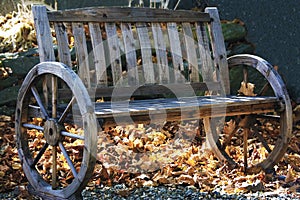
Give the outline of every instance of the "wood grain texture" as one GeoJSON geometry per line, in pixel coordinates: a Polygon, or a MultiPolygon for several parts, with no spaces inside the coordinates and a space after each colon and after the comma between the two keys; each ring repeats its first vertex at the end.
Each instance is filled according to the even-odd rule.
{"type": "Polygon", "coordinates": [[[111,23],[120,22],[175,22],[197,22],[195,21],[209,22],[210,18],[208,14],[200,12],[192,11],[176,11],[160,9],[140,8],[116,7],[105,8],[103,7],[95,7],[91,8],[87,8],[75,9],[63,11],[56,11],[48,12],[48,16],[51,21],[78,22],[113,22],[111,23]]]}
{"type": "Polygon", "coordinates": [[[132,86],[139,85],[139,76],[137,66],[137,60],[135,40],[133,34],[132,28],[130,23],[122,23],[121,26],[122,34],[125,50],[126,59],[128,82],[129,85],[132,86]]]}
{"type": "Polygon", "coordinates": [[[54,23],[54,25],[56,36],[57,43],[59,47],[58,49],[59,61],[65,64],[70,67],[72,67],[70,50],[69,45],[67,32],[66,28],[64,24],[59,22],[60,23],[54,23]]]}
{"type": "MultiPolygon", "coordinates": [[[[172,84],[167,84],[159,85],[161,84],[149,85],[145,85],[122,87],[99,87],[95,89],[93,88],[89,90],[90,95],[96,98],[101,98],[103,97],[108,98],[113,96],[117,98],[120,97],[127,97],[127,99],[137,97],[142,97],[147,98],[151,97],[164,96],[166,97],[171,96],[183,97],[184,96],[195,96],[196,94],[203,93],[206,91],[217,91],[221,89],[221,86],[219,82],[198,82],[200,83],[172,84]]],[[[66,96],[70,95],[68,91],[62,88],[59,92],[61,94],[65,94],[66,96]]]]}
{"type": "Polygon", "coordinates": [[[167,57],[166,43],[162,30],[161,25],[158,23],[152,23],[152,31],[156,56],[156,64],[158,69],[159,83],[164,84],[170,83],[169,67],[167,57]]]}
{"type": "Polygon", "coordinates": [[[230,116],[248,114],[253,114],[271,112],[278,107],[279,102],[278,102],[277,98],[267,97],[264,98],[260,97],[237,97],[233,96],[223,97],[218,96],[214,97],[206,97],[200,97],[156,99],[132,101],[111,102],[97,103],[95,106],[95,112],[98,118],[104,119],[110,121],[114,118],[118,118],[116,120],[125,124],[131,122],[142,123],[149,123],[153,117],[148,115],[155,115],[154,118],[161,121],[178,121],[196,119],[210,117],[230,116]],[[166,113],[166,116],[163,114],[166,113]]]}
{"type": "Polygon", "coordinates": [[[42,6],[32,6],[32,11],[34,18],[35,29],[39,46],[39,54],[40,62],[49,61],[55,61],[55,57],[53,47],[53,41],[52,37],[49,23],[46,11],[46,7],[42,6]]]}
{"type": "Polygon", "coordinates": [[[219,78],[223,85],[223,90],[225,94],[230,94],[230,87],[229,76],[227,59],[227,55],[224,40],[224,36],[223,38],[221,24],[217,8],[207,8],[206,7],[205,12],[209,13],[211,18],[212,18],[212,22],[209,24],[208,28],[210,35],[210,37],[212,48],[214,60],[217,74],[218,79],[219,78]]]}
{"type": "Polygon", "coordinates": [[[194,38],[192,30],[191,25],[190,23],[182,23],[182,27],[184,36],[185,46],[186,56],[188,57],[184,58],[187,60],[189,68],[190,77],[190,81],[193,82],[199,82],[200,71],[199,69],[198,62],[198,58],[196,52],[196,42],[194,38]]]}
{"type": "Polygon", "coordinates": [[[78,71],[79,76],[86,86],[86,87],[90,88],[91,86],[90,70],[89,65],[88,54],[86,37],[84,29],[84,24],[82,23],[72,23],[72,29],[74,37],[75,43],[76,53],[77,57],[78,71]]]}
{"type": "Polygon", "coordinates": [[[176,23],[169,22],[171,23],[167,23],[167,28],[169,39],[170,48],[170,52],[172,57],[172,62],[174,73],[174,78],[176,83],[183,83],[186,81],[184,75],[184,70],[181,45],[178,29],[178,27],[176,23]]]}
{"type": "Polygon", "coordinates": [[[152,84],[157,83],[155,79],[155,74],[152,59],[152,49],[150,40],[149,35],[149,31],[147,26],[146,23],[137,23],[136,26],[137,31],[140,44],[140,46],[142,57],[142,63],[144,79],[144,83],[147,84],[152,84]]]}
{"type": "Polygon", "coordinates": [[[204,82],[205,81],[213,81],[214,68],[213,63],[213,62],[210,51],[209,42],[207,34],[206,27],[203,23],[196,23],[196,33],[198,42],[200,58],[201,60],[201,74],[204,82]]]}
{"type": "Polygon", "coordinates": [[[97,87],[106,87],[107,85],[107,66],[108,68],[107,62],[105,56],[105,52],[104,45],[103,41],[100,27],[99,23],[95,23],[91,22],[87,25],[89,25],[89,28],[93,50],[94,61],[96,73],[96,81],[97,87]]]}
{"type": "Polygon", "coordinates": [[[107,63],[111,68],[112,75],[113,81],[113,85],[116,86],[121,84],[122,86],[123,82],[121,79],[122,77],[122,69],[121,62],[120,47],[119,40],[117,32],[117,28],[115,23],[105,23],[105,28],[107,37],[107,41],[109,54],[109,63],[107,63]]]}

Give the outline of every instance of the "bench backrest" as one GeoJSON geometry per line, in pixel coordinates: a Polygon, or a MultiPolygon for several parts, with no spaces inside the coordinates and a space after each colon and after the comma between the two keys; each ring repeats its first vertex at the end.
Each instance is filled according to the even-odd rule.
{"type": "MultiPolygon", "coordinates": [[[[190,84],[194,88],[203,89],[203,84],[196,83],[206,83],[206,90],[219,90],[214,88],[212,82],[221,83],[222,91],[229,94],[229,81],[225,47],[217,8],[207,8],[206,12],[186,11],[176,11],[146,8],[88,8],[47,12],[45,6],[32,6],[39,48],[40,61],[55,61],[55,55],[53,45],[53,34],[55,36],[58,47],[58,53],[59,61],[71,67],[78,66],[78,74],[88,88],[106,89],[120,87],[138,88],[142,86],[153,85],[179,85],[190,84]],[[73,44],[76,50],[75,59],[69,49],[73,44]],[[50,26],[54,27],[55,33],[51,33],[50,26]],[[211,82],[211,87],[207,87],[211,82]]],[[[151,91],[146,88],[146,93],[151,91]]]]}

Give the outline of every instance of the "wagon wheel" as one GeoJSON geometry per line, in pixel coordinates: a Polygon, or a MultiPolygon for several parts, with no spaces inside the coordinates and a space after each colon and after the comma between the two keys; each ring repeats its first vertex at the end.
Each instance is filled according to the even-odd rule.
{"type": "Polygon", "coordinates": [[[292,124],[292,112],[290,100],[283,81],[279,75],[269,63],[259,57],[250,55],[243,54],[230,57],[228,61],[230,73],[231,87],[231,91],[238,91],[241,86],[242,80],[246,86],[246,91],[240,90],[240,95],[249,96],[247,95],[266,96],[276,96],[281,104],[280,108],[271,113],[260,113],[249,115],[225,117],[225,126],[223,117],[223,126],[217,131],[215,127],[218,126],[218,119],[204,119],[208,142],[212,149],[219,159],[228,161],[232,166],[241,166],[245,173],[256,173],[263,169],[264,170],[271,169],[284,155],[288,146],[289,139],[291,138],[292,124]],[[256,84],[252,94],[251,87],[248,83],[256,84]]]}
{"type": "Polygon", "coordinates": [[[19,91],[16,112],[16,120],[15,124],[17,137],[18,152],[21,160],[24,172],[35,193],[44,196],[63,198],[68,198],[80,195],[82,190],[86,185],[93,172],[96,158],[97,132],[96,120],[93,106],[86,89],[79,77],[68,67],[62,63],[52,62],[45,62],[37,65],[27,75],[19,91]]]}

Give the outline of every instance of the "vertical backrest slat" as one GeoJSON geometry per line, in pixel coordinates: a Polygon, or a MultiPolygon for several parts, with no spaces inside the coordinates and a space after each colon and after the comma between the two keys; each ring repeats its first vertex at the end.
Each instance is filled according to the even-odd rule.
{"type": "Polygon", "coordinates": [[[201,72],[202,76],[204,82],[208,82],[213,81],[213,71],[214,71],[213,67],[213,63],[210,51],[209,42],[206,29],[203,23],[196,23],[196,31],[199,48],[199,51],[202,64],[201,72]]]}
{"type": "Polygon", "coordinates": [[[72,67],[71,58],[68,39],[67,30],[64,24],[60,22],[56,23],[54,23],[54,28],[56,33],[56,37],[59,48],[58,49],[59,60],[63,63],[70,67],[72,67]]]}
{"type": "Polygon", "coordinates": [[[170,51],[172,58],[172,62],[174,71],[175,81],[177,83],[181,83],[185,82],[184,71],[183,61],[182,56],[181,44],[179,36],[177,24],[175,23],[167,23],[167,27],[170,44],[170,51]]]}
{"type": "Polygon", "coordinates": [[[191,25],[190,23],[182,23],[183,32],[184,36],[185,45],[186,49],[186,54],[189,67],[190,77],[190,81],[193,82],[199,82],[199,71],[198,62],[195,45],[195,42],[192,30],[191,25]]]}
{"type": "Polygon", "coordinates": [[[137,65],[137,58],[136,53],[135,42],[132,30],[131,24],[129,23],[122,23],[121,26],[122,33],[125,51],[127,68],[128,84],[131,86],[138,85],[139,83],[139,79],[137,65]]]}
{"type": "Polygon", "coordinates": [[[79,76],[85,85],[89,88],[91,87],[90,74],[89,69],[88,52],[87,48],[86,37],[84,27],[85,26],[81,23],[72,23],[73,37],[74,35],[76,53],[77,57],[78,67],[79,65],[79,72],[78,70],[79,76]]]}
{"type": "Polygon", "coordinates": [[[120,51],[119,46],[120,48],[119,41],[120,43],[117,33],[117,28],[115,23],[105,23],[105,28],[106,32],[107,40],[109,55],[109,63],[108,63],[111,67],[112,72],[113,84],[115,86],[117,86],[117,84],[121,84],[122,70],[121,62],[120,51]]]}
{"type": "Polygon", "coordinates": [[[209,13],[212,20],[213,21],[208,25],[210,36],[214,58],[214,60],[217,72],[217,76],[221,82],[224,90],[225,94],[230,94],[230,89],[229,76],[227,59],[227,55],[225,46],[224,39],[222,32],[221,24],[217,8],[207,8],[206,7],[205,12],[209,13]]]}
{"type": "Polygon", "coordinates": [[[106,63],[104,46],[102,36],[100,27],[99,23],[95,23],[91,22],[87,25],[89,25],[89,29],[91,38],[92,45],[94,58],[94,62],[96,73],[96,85],[99,87],[106,87],[107,85],[107,67],[108,65],[106,63]]]}
{"type": "Polygon", "coordinates": [[[169,83],[170,81],[169,73],[169,69],[167,57],[166,44],[164,36],[161,28],[159,23],[152,23],[152,31],[154,43],[155,50],[157,62],[159,77],[159,83],[164,84],[169,83]]]}
{"type": "Polygon", "coordinates": [[[155,83],[154,69],[152,59],[151,45],[149,37],[148,29],[146,24],[144,23],[138,23],[136,24],[137,28],[137,31],[139,39],[142,57],[143,68],[143,72],[145,81],[145,84],[148,84],[155,83]]]}
{"type": "Polygon", "coordinates": [[[33,14],[34,18],[35,29],[37,37],[37,39],[39,47],[39,57],[41,62],[48,61],[55,61],[55,58],[53,46],[53,41],[51,33],[50,26],[48,19],[46,7],[44,6],[33,6],[32,9],[33,14]]]}

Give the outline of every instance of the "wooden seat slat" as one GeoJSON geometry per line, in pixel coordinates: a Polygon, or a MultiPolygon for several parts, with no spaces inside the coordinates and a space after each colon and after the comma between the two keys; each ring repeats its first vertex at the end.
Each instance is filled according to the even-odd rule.
{"type": "MultiPolygon", "coordinates": [[[[200,97],[170,98],[153,99],[133,101],[109,102],[95,103],[95,113],[97,117],[109,121],[110,126],[114,117],[118,119],[118,123],[128,123],[133,116],[148,116],[148,120],[144,121],[145,122],[150,121],[149,115],[162,115],[159,120],[163,120],[162,117],[165,117],[164,121],[169,120],[181,120],[196,119],[208,117],[229,116],[247,114],[256,114],[260,113],[273,112],[279,105],[278,99],[275,97],[247,97],[229,96],[225,97],[217,96],[204,96],[200,97]]],[[[151,123],[153,120],[151,117],[151,123]]]]}

